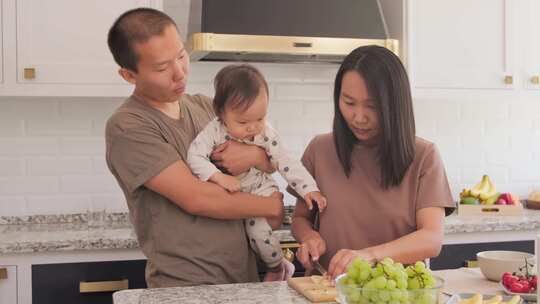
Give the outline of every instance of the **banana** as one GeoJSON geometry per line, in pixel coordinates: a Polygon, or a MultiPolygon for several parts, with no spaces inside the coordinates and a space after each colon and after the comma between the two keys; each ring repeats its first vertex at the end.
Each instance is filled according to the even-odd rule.
{"type": "Polygon", "coordinates": [[[478,198],[480,198],[480,194],[485,192],[489,191],[489,178],[487,175],[483,175],[482,180],[473,187],[470,191],[471,196],[478,198]]]}
{"type": "Polygon", "coordinates": [[[466,188],[464,188],[460,193],[459,195],[461,199],[467,197],[471,196],[470,191],[470,189],[466,188]]]}
{"type": "Polygon", "coordinates": [[[487,205],[492,205],[497,201],[501,194],[502,193],[497,192],[496,193],[489,197],[485,200],[480,203],[487,205]]]}
{"type": "MultiPolygon", "coordinates": [[[[485,175],[488,186],[487,191],[480,193],[480,197],[479,197],[481,201],[486,201],[491,197],[492,197],[496,194],[497,194],[496,188],[487,175],[485,175]]],[[[495,200],[496,202],[496,199],[495,200]]]]}

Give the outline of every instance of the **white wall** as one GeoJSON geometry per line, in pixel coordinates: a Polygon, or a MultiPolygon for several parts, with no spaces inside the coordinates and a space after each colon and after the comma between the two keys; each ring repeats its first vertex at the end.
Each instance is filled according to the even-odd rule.
{"type": "MultiPolygon", "coordinates": [[[[0,215],[21,215],[84,212],[90,210],[127,211],[121,192],[105,166],[103,133],[106,119],[120,103],[122,99],[100,98],[41,98],[1,97],[0,102],[0,215]]],[[[514,192],[525,197],[534,186],[540,187],[540,102],[525,93],[502,91],[425,90],[415,92],[415,106],[418,134],[436,143],[441,151],[455,197],[463,186],[471,186],[485,173],[489,174],[500,190],[514,192]]],[[[332,95],[333,79],[337,66],[331,65],[269,64],[257,64],[267,78],[270,90],[270,119],[298,158],[308,142],[315,134],[330,131],[333,114],[332,95]]],[[[188,90],[212,95],[211,79],[224,64],[220,63],[193,63],[188,90]]]]}

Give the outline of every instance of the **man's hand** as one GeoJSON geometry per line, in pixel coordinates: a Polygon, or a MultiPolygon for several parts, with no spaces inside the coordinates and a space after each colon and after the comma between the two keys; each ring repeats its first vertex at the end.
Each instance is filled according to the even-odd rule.
{"type": "Polygon", "coordinates": [[[309,210],[312,210],[313,206],[313,201],[317,204],[319,211],[320,212],[324,211],[325,207],[326,209],[327,203],[326,198],[318,191],[314,191],[307,193],[304,197],[304,201],[305,201],[307,205],[309,210]]]}
{"type": "Polygon", "coordinates": [[[296,256],[299,261],[308,272],[310,272],[313,270],[313,266],[312,261],[317,261],[326,251],[326,243],[317,232],[313,232],[303,243],[301,243],[299,248],[296,252],[296,256]]]}
{"type": "Polygon", "coordinates": [[[232,193],[240,191],[241,187],[239,180],[233,176],[228,175],[220,172],[216,172],[208,179],[211,181],[219,185],[228,191],[232,193]]]}
{"type": "Polygon", "coordinates": [[[255,167],[260,170],[268,173],[272,173],[273,169],[264,150],[258,146],[245,144],[232,140],[230,140],[216,147],[212,153],[211,158],[212,162],[226,173],[230,173],[231,175],[236,176],[248,171],[251,167],[255,167]]]}

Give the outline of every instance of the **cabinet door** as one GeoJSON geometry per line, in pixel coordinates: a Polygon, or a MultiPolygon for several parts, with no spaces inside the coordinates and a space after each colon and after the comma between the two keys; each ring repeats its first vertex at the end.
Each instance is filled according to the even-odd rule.
{"type": "Polygon", "coordinates": [[[514,37],[514,5],[512,0],[477,0],[473,1],[463,0],[416,0],[408,2],[408,51],[410,72],[413,86],[417,88],[512,88],[515,81],[513,57],[514,37]]]}
{"type": "Polygon", "coordinates": [[[117,68],[107,47],[107,33],[114,20],[123,12],[129,9],[142,6],[159,8],[161,1],[157,0],[118,0],[112,1],[102,0],[88,1],[54,0],[43,1],[39,0],[17,0],[17,79],[19,83],[91,84],[121,84],[122,80],[117,73],[117,68]]]}
{"type": "Polygon", "coordinates": [[[520,17],[523,13],[525,17],[524,29],[522,32],[525,34],[522,39],[523,41],[523,47],[522,49],[524,53],[522,64],[523,70],[523,81],[525,88],[540,90],[540,21],[538,17],[540,14],[540,1],[536,0],[519,1],[518,3],[525,6],[520,11],[520,17]]]}
{"type": "Polygon", "coordinates": [[[443,245],[440,255],[437,257],[430,259],[430,268],[434,270],[453,269],[463,267],[467,267],[467,261],[476,261],[476,255],[478,252],[492,250],[500,250],[521,251],[534,254],[534,241],[514,241],[512,242],[504,242],[482,243],[460,244],[443,245]]]}
{"type": "Polygon", "coordinates": [[[113,304],[112,293],[116,290],[124,288],[126,284],[131,289],[147,287],[145,280],[145,272],[146,260],[134,260],[128,261],[91,262],[81,263],[49,264],[42,264],[32,265],[32,304],[41,304],[72,303],[85,304],[113,304]]]}
{"type": "Polygon", "coordinates": [[[17,277],[16,266],[4,266],[0,265],[0,303],[5,304],[17,304],[17,277]]]}

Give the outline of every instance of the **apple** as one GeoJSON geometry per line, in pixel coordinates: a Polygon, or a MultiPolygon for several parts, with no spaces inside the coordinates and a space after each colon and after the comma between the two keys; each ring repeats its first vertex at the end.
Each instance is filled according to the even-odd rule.
{"type": "Polygon", "coordinates": [[[505,200],[502,198],[498,198],[496,202],[495,201],[495,205],[505,205],[507,204],[505,200]]]}
{"type": "Polygon", "coordinates": [[[505,204],[513,204],[513,200],[511,194],[509,193],[502,193],[499,198],[499,200],[502,199],[507,203],[505,204]]]}

